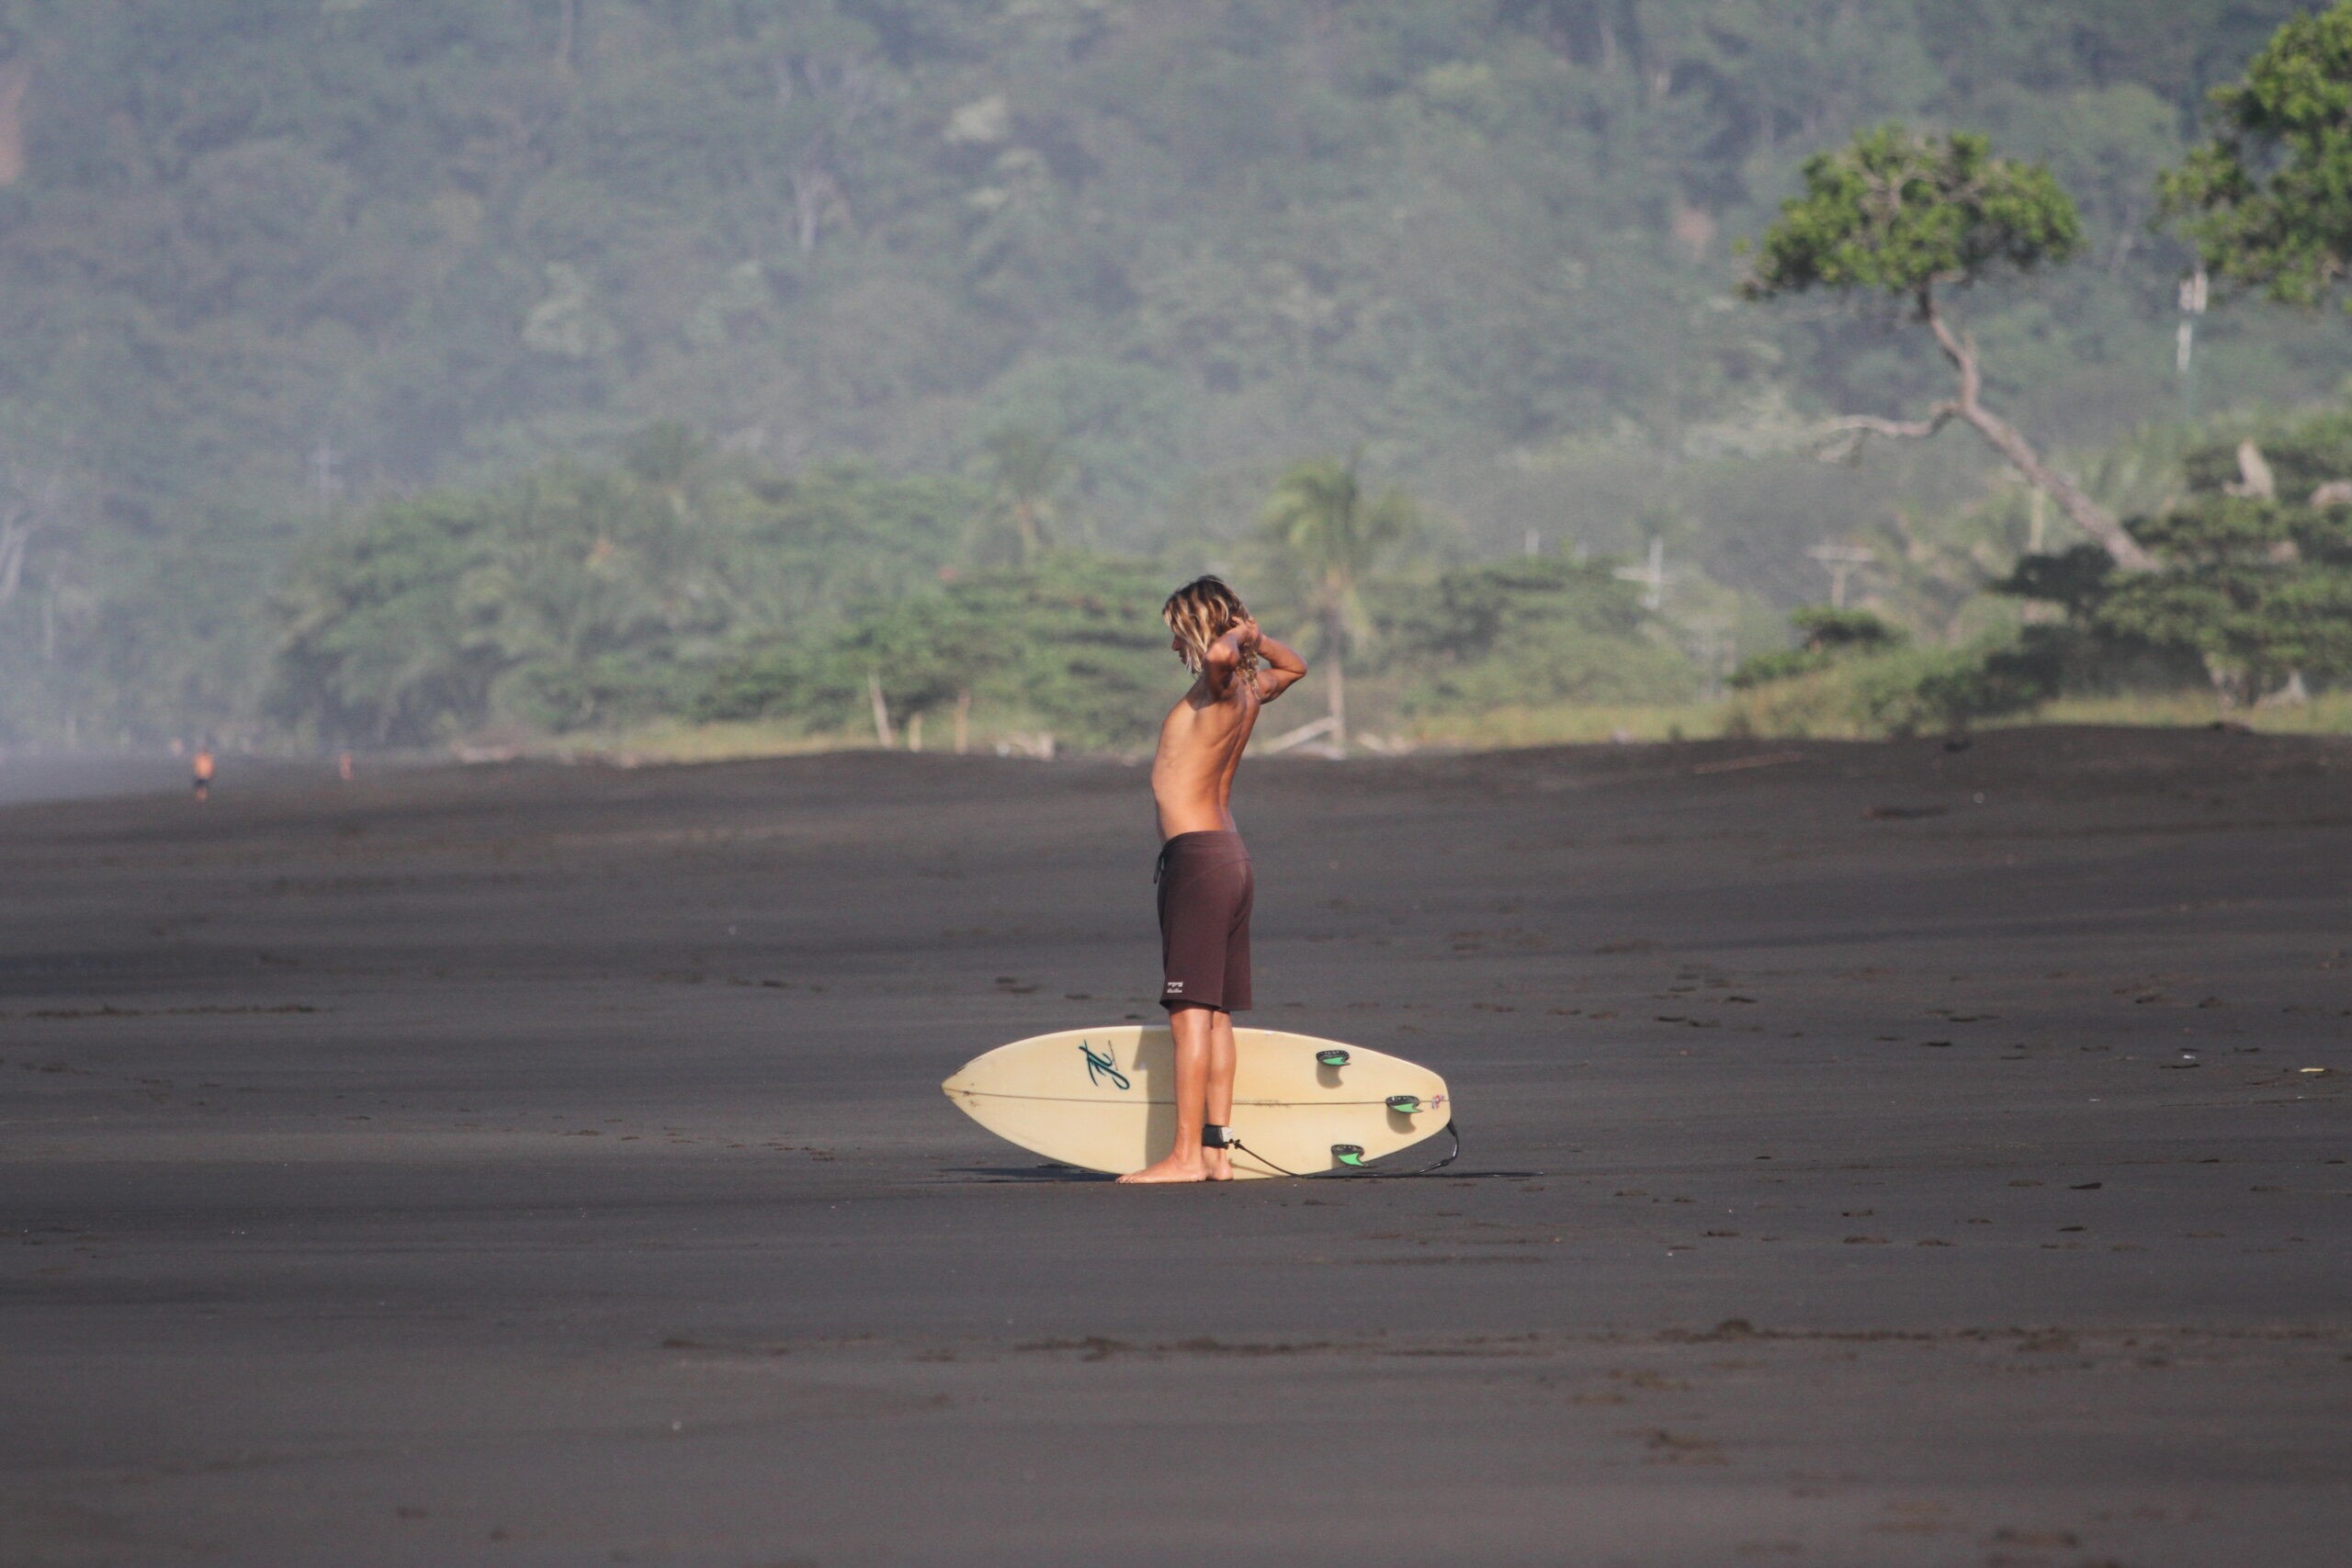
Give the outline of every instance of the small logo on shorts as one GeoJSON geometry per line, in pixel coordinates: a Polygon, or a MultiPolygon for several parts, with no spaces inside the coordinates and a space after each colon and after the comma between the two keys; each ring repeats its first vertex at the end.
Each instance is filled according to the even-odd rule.
{"type": "Polygon", "coordinates": [[[1106,1077],[1122,1091],[1131,1089],[1131,1080],[1116,1066],[1114,1050],[1107,1045],[1103,1054],[1098,1056],[1087,1043],[1081,1042],[1080,1049],[1087,1065],[1090,1087],[1106,1077]]]}
{"type": "Polygon", "coordinates": [[[1178,980],[1170,980],[1166,983],[1164,989],[1165,994],[1181,994],[1184,987],[1184,982],[1178,980]]]}

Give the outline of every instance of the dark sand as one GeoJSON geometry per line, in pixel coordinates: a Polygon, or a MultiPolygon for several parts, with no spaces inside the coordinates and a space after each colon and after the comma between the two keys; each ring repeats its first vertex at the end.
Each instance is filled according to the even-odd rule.
{"type": "Polygon", "coordinates": [[[1253,763],[1241,805],[1258,858],[1261,1021],[1405,1053],[1448,1075],[1466,1122],[1463,1179],[1133,1190],[1048,1172],[956,1114],[934,1086],[978,1050],[1031,1032],[1148,1012],[1156,981],[1143,774],[1113,765],[870,755],[639,773],[503,767],[0,811],[0,1561],[16,1564],[1639,1564],[2338,1565],[2352,1534],[2352,746],[2227,735],[2037,731],[1941,745],[1617,748],[1364,764],[1253,763]]]}

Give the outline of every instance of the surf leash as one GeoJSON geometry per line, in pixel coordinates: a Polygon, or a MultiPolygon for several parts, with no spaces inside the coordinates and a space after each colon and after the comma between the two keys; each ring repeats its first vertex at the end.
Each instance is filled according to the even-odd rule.
{"type": "Polygon", "coordinates": [[[1203,1127],[1204,1146],[1238,1150],[1280,1174],[1300,1179],[1388,1179],[1415,1178],[1429,1175],[1455,1162],[1462,1151],[1462,1142],[1454,1122],[1451,1117],[1442,1131],[1451,1140],[1451,1149],[1444,1156],[1427,1166],[1412,1170],[1380,1169],[1365,1164],[1361,1145],[1342,1145],[1333,1146],[1334,1156],[1340,1161],[1340,1168],[1309,1173],[1293,1171],[1251,1148],[1236,1136],[1229,1126],[1211,1125],[1203,1127]]]}

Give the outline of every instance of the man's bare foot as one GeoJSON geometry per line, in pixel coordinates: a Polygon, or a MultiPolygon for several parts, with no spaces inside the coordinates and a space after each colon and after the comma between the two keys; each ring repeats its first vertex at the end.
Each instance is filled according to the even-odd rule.
{"type": "Polygon", "coordinates": [[[1220,1147],[1213,1148],[1204,1147],[1203,1154],[1206,1179],[1214,1181],[1227,1181],[1234,1179],[1229,1149],[1220,1147]]]}
{"type": "Polygon", "coordinates": [[[1190,1183],[1210,1179],[1209,1168],[1200,1156],[1201,1151],[1195,1151],[1188,1160],[1181,1152],[1172,1152],[1159,1161],[1141,1170],[1119,1177],[1117,1180],[1124,1184],[1190,1183]]]}

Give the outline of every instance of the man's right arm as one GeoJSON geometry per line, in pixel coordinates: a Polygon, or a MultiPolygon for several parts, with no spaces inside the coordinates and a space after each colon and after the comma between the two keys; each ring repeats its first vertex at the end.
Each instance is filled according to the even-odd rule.
{"type": "Polygon", "coordinates": [[[1272,701],[1307,673],[1307,666],[1303,658],[1286,645],[1264,634],[1252,618],[1238,629],[1246,636],[1248,645],[1260,654],[1266,666],[1259,673],[1258,689],[1261,703],[1272,701]]]}

